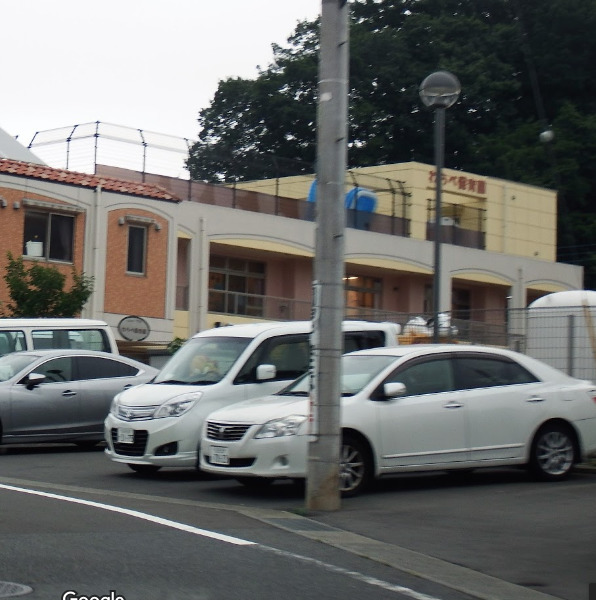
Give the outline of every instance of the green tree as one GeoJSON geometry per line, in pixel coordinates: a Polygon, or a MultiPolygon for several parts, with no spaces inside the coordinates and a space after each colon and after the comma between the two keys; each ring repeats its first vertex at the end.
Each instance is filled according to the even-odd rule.
{"type": "Polygon", "coordinates": [[[93,278],[77,273],[73,267],[72,274],[72,285],[69,291],[64,290],[66,280],[66,276],[55,268],[36,263],[27,268],[24,263],[22,257],[15,258],[8,252],[8,263],[4,277],[7,284],[11,301],[7,305],[8,312],[6,316],[19,317],[73,317],[79,314],[93,291],[93,278]]]}
{"type": "MultiPolygon", "coordinates": [[[[441,68],[456,73],[462,85],[461,98],[447,113],[446,167],[553,188],[558,190],[560,258],[585,265],[591,274],[596,260],[596,219],[588,218],[596,204],[596,179],[592,174],[596,158],[596,79],[590,76],[596,57],[596,2],[587,0],[353,0],[351,4],[350,57],[349,166],[354,167],[409,161],[433,162],[432,115],[421,106],[417,88],[426,75],[441,68]],[[548,127],[555,132],[554,142],[542,144],[538,135],[548,127]]],[[[230,182],[314,171],[316,155],[316,116],[319,21],[300,23],[285,47],[273,46],[273,63],[253,80],[231,79],[221,82],[211,105],[199,113],[199,140],[190,150],[187,165],[193,178],[215,182],[230,182]]],[[[596,280],[590,276],[585,283],[596,288],[596,280]]]]}

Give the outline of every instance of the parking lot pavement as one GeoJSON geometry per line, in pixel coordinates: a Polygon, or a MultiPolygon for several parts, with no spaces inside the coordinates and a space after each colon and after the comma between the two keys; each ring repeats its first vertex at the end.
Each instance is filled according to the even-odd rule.
{"type": "Polygon", "coordinates": [[[133,501],[174,514],[181,506],[192,513],[198,509],[215,509],[212,514],[229,511],[355,554],[444,585],[471,597],[487,600],[543,600],[555,598],[567,600],[586,600],[590,582],[596,582],[594,540],[596,536],[596,513],[593,509],[596,475],[592,466],[581,466],[566,482],[542,483],[531,480],[523,469],[480,470],[461,476],[438,474],[396,476],[379,481],[369,493],[343,500],[339,511],[311,512],[305,510],[304,489],[281,481],[261,491],[248,489],[232,480],[199,478],[189,470],[164,470],[152,476],[140,476],[108,461],[98,452],[81,452],[75,449],[52,449],[45,454],[36,449],[0,451],[0,482],[17,484],[22,483],[34,484],[43,489],[61,491],[123,505],[133,501]]]}
{"type": "Polygon", "coordinates": [[[596,469],[583,466],[569,480],[555,483],[537,482],[529,479],[525,471],[512,469],[477,471],[462,477],[447,474],[391,477],[380,482],[372,493],[344,501],[341,511],[311,515],[317,522],[351,533],[346,537],[333,532],[314,532],[323,542],[343,544],[348,541],[355,552],[374,553],[377,559],[412,573],[424,573],[424,577],[481,598],[505,600],[521,598],[557,598],[569,600],[583,600],[588,597],[589,584],[596,581],[594,542],[596,538],[596,513],[593,509],[593,500],[596,489],[596,469]]]}
{"type": "Polygon", "coordinates": [[[442,560],[392,544],[386,543],[344,530],[322,524],[317,520],[278,511],[260,511],[256,509],[247,509],[240,512],[266,523],[309,538],[381,563],[407,573],[433,582],[483,600],[561,600],[556,597],[502,580],[447,561],[442,560]]]}
{"type": "Polygon", "coordinates": [[[593,465],[581,465],[567,481],[549,483],[533,481],[523,469],[478,470],[464,475],[442,474],[422,474],[392,477],[378,482],[370,493],[343,500],[340,511],[310,512],[290,504],[289,484],[276,484],[260,494],[247,492],[232,482],[220,483],[222,495],[236,501],[250,498],[252,506],[238,510],[252,517],[310,538],[380,562],[484,600],[550,599],[581,600],[587,599],[589,585],[596,581],[594,542],[596,538],[596,513],[593,509],[596,475],[593,465]],[[290,508],[280,513],[271,501],[275,498],[290,508]],[[257,503],[271,508],[256,508],[257,503]]]}

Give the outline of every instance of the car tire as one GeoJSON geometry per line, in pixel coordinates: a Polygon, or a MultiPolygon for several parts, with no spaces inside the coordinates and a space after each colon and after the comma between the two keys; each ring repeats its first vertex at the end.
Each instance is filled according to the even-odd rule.
{"type": "Polygon", "coordinates": [[[373,465],[369,448],[364,442],[357,437],[352,435],[344,435],[340,453],[340,471],[339,475],[340,483],[340,492],[343,497],[352,497],[362,492],[369,486],[372,479],[373,465]]]}
{"type": "Polygon", "coordinates": [[[162,468],[159,466],[153,465],[137,464],[131,463],[127,463],[129,468],[133,470],[134,472],[147,475],[155,473],[162,468]]]}
{"type": "Polygon", "coordinates": [[[534,475],[540,479],[552,481],[565,479],[571,473],[573,466],[577,459],[575,438],[571,429],[563,424],[551,424],[545,426],[538,431],[532,443],[530,459],[530,468],[534,475]]]}

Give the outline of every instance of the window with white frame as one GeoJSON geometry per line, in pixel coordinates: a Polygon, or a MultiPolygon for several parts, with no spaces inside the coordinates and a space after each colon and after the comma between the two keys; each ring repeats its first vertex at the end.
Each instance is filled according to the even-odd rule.
{"type": "Polygon", "coordinates": [[[237,258],[217,256],[210,256],[209,283],[209,311],[230,314],[236,314],[252,316],[262,316],[264,311],[265,277],[265,263],[237,258]]]}
{"type": "Polygon", "coordinates": [[[127,272],[137,274],[145,274],[146,268],[147,229],[146,226],[128,225],[128,243],[127,266],[127,272]]]}
{"type": "Polygon", "coordinates": [[[65,262],[73,262],[74,229],[75,218],[73,216],[51,212],[27,210],[25,213],[24,226],[23,254],[28,257],[41,258],[65,262]]]}

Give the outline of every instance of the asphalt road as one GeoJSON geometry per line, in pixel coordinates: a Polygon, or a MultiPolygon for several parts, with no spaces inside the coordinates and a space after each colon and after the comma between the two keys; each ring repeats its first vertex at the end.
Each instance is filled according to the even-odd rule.
{"type": "Polygon", "coordinates": [[[32,588],[25,597],[53,600],[72,590],[71,600],[87,597],[134,600],[202,598],[346,598],[442,600],[538,600],[543,599],[588,600],[588,584],[596,581],[596,517],[593,512],[596,474],[580,471],[564,483],[535,483],[519,470],[477,471],[462,479],[444,475],[399,476],[380,482],[369,494],[343,501],[340,512],[305,514],[303,488],[282,482],[256,494],[231,480],[198,478],[191,470],[163,470],[152,476],[141,476],[107,459],[100,450],[82,451],[72,446],[2,447],[0,451],[0,598],[11,597],[8,582],[32,588]]]}

